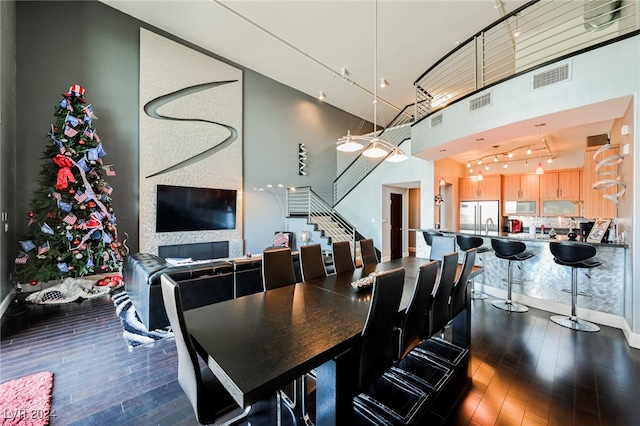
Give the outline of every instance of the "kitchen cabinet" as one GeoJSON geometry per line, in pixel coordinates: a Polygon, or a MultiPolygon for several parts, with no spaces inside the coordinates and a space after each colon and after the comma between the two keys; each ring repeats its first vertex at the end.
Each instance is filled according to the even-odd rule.
{"type": "Polygon", "coordinates": [[[501,188],[501,175],[488,175],[483,177],[483,180],[477,180],[475,177],[459,178],[459,184],[458,193],[460,201],[483,200],[500,200],[501,188]]]}
{"type": "Polygon", "coordinates": [[[549,172],[539,175],[540,182],[539,186],[540,200],[571,200],[578,201],[581,199],[580,194],[580,190],[582,186],[580,174],[580,170],[568,170],[570,171],[553,172],[549,172]]]}
{"type": "MultiPolygon", "coordinates": [[[[608,195],[614,194],[620,189],[616,186],[599,190],[593,189],[593,184],[600,180],[614,178],[616,175],[600,175],[595,172],[596,164],[593,158],[594,153],[599,147],[590,147],[585,152],[583,175],[583,191],[584,209],[583,216],[589,218],[613,218],[617,217],[617,205],[611,200],[602,197],[608,195]]],[[[618,153],[618,146],[613,146],[612,148],[600,154],[597,159],[603,159],[607,157],[618,153]]],[[[617,171],[617,165],[601,167],[600,172],[617,171]]]]}
{"type": "Polygon", "coordinates": [[[539,198],[539,175],[531,174],[527,174],[523,175],[504,175],[502,179],[503,193],[503,199],[506,201],[537,201],[539,198]]]}

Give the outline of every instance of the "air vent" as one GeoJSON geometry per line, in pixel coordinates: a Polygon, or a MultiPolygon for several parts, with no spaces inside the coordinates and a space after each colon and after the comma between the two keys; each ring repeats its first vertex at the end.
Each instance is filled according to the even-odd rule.
{"type": "Polygon", "coordinates": [[[599,135],[587,136],[587,145],[588,147],[597,146],[601,146],[606,144],[609,142],[608,135],[606,134],[601,134],[599,135]]]}
{"type": "Polygon", "coordinates": [[[541,88],[546,86],[570,79],[570,68],[568,63],[563,65],[562,65],[537,74],[533,74],[533,89],[541,88]]]}
{"type": "Polygon", "coordinates": [[[469,111],[474,111],[487,106],[491,105],[491,92],[490,92],[473,99],[470,99],[469,104],[469,111]]]}
{"type": "Polygon", "coordinates": [[[442,124],[443,120],[443,115],[441,114],[435,116],[430,119],[430,127],[434,127],[438,125],[442,124]]]}

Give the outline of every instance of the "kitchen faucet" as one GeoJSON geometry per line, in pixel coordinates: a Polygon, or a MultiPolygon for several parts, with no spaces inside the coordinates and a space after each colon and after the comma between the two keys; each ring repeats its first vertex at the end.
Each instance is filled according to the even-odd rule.
{"type": "Polygon", "coordinates": [[[486,235],[489,235],[489,224],[494,225],[492,218],[487,218],[486,222],[485,223],[485,231],[486,235]]]}

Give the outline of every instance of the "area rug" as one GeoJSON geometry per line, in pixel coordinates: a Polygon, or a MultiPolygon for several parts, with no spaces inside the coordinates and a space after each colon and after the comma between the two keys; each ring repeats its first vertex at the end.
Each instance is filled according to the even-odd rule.
{"type": "Polygon", "coordinates": [[[50,419],[56,416],[51,410],[51,397],[53,382],[53,372],[41,372],[4,383],[0,385],[0,425],[48,425],[50,419]]]}
{"type": "Polygon", "coordinates": [[[159,329],[149,331],[139,317],[126,291],[122,291],[111,296],[116,309],[116,313],[121,320],[123,328],[123,336],[130,349],[139,346],[151,343],[165,338],[174,337],[170,331],[159,329]]]}

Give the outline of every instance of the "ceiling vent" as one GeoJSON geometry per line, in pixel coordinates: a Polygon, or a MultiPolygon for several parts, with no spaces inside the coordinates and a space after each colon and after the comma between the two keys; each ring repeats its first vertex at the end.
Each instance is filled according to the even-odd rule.
{"type": "Polygon", "coordinates": [[[601,134],[599,135],[587,136],[587,147],[600,146],[607,144],[609,142],[608,135],[606,134],[601,134]]]}
{"type": "Polygon", "coordinates": [[[442,114],[438,114],[430,119],[430,127],[434,127],[438,125],[442,124],[443,120],[443,116],[442,114]]]}
{"type": "Polygon", "coordinates": [[[543,87],[570,79],[570,67],[568,63],[562,65],[537,74],[533,74],[533,89],[537,89],[543,87]]]}
{"type": "Polygon", "coordinates": [[[484,107],[492,105],[491,104],[491,92],[488,92],[488,93],[472,99],[470,99],[469,104],[469,111],[474,111],[484,107]]]}

